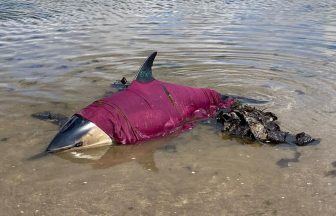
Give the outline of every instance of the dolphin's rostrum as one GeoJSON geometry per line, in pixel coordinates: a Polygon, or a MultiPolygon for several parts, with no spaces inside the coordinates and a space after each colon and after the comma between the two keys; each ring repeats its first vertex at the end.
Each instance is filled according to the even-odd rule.
{"type": "Polygon", "coordinates": [[[62,150],[69,149],[75,147],[82,147],[112,143],[112,140],[100,129],[93,123],[89,121],[78,115],[74,115],[65,123],[57,134],[53,139],[47,148],[46,152],[54,152],[62,150]]]}

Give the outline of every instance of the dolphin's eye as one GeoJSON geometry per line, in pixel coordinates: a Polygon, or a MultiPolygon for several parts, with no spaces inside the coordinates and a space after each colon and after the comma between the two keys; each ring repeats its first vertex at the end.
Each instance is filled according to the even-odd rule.
{"type": "Polygon", "coordinates": [[[79,147],[83,145],[83,142],[81,141],[77,143],[76,142],[75,147],[79,147]]]}

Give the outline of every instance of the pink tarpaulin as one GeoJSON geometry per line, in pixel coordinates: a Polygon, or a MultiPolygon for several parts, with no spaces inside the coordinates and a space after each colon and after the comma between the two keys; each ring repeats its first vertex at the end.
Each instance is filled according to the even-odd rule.
{"type": "Polygon", "coordinates": [[[100,100],[96,101],[79,112],[77,114],[94,123],[119,144],[131,144],[159,137],[168,135],[175,132],[180,132],[189,127],[191,122],[202,119],[213,117],[218,109],[228,107],[233,103],[233,100],[221,101],[221,95],[217,92],[211,89],[205,88],[195,88],[168,83],[156,80],[146,83],[142,83],[134,80],[127,89],[100,100]]]}

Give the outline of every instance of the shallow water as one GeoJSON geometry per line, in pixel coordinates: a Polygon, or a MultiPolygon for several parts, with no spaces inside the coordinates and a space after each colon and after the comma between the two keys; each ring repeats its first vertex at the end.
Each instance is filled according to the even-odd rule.
{"type": "Polygon", "coordinates": [[[0,152],[0,215],[282,215],[335,215],[336,187],[336,119],[336,51],[336,4],[333,0],[266,1],[256,0],[196,1],[192,2],[174,1],[65,1],[38,0],[33,1],[3,0],[0,4],[0,144],[2,148],[0,152]],[[104,147],[41,157],[33,157],[45,149],[50,140],[58,130],[57,126],[31,118],[30,114],[46,110],[70,115],[109,91],[111,82],[124,76],[131,80],[144,59],[153,49],[159,52],[154,65],[154,74],[157,79],[193,86],[213,88],[221,92],[270,101],[264,106],[280,117],[282,127],[291,132],[305,131],[313,136],[323,139],[319,145],[294,148],[287,145],[274,146],[242,145],[240,140],[224,138],[210,126],[200,125],[190,132],[137,146],[104,147]]]}

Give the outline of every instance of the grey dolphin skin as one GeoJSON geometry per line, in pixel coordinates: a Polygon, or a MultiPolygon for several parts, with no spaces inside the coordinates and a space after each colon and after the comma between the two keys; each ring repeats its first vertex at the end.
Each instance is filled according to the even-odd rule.
{"type": "Polygon", "coordinates": [[[90,145],[90,146],[103,144],[112,143],[112,140],[98,127],[93,123],[85,119],[80,116],[74,115],[69,121],[65,123],[65,124],[53,139],[47,148],[46,152],[54,152],[71,148],[76,147],[83,147],[90,145]]]}

